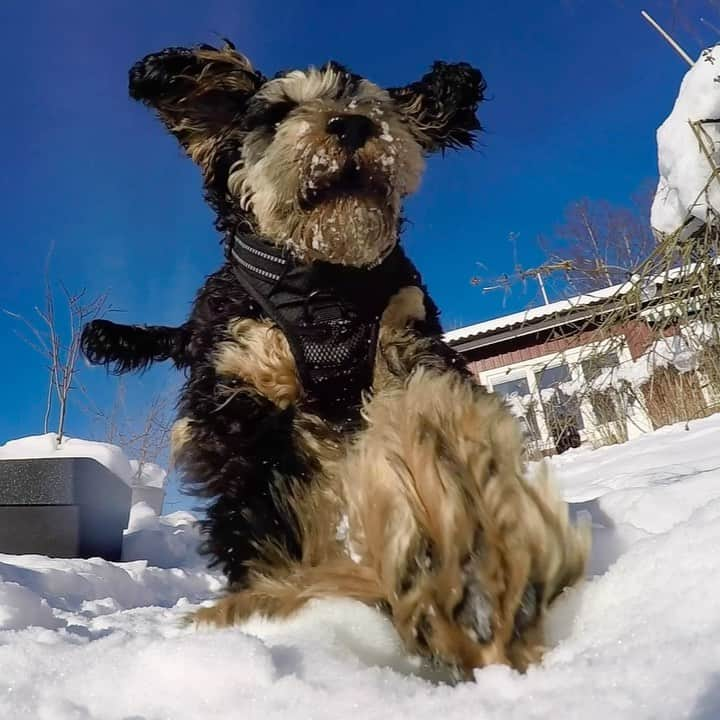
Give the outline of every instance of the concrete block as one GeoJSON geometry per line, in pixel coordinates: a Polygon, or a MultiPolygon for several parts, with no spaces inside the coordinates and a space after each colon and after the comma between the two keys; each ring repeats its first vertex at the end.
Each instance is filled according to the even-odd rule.
{"type": "Polygon", "coordinates": [[[60,505],[52,506],[34,505],[24,506],[14,505],[12,506],[0,506],[0,552],[10,554],[38,554],[63,558],[79,557],[80,549],[80,515],[78,505],[60,505]]]}
{"type": "Polygon", "coordinates": [[[92,458],[39,458],[35,459],[0,460],[0,506],[3,510],[3,518],[20,534],[15,541],[3,543],[2,538],[7,538],[9,531],[0,535],[0,552],[16,552],[11,547],[33,548],[23,551],[60,557],[75,542],[76,552],[69,556],[88,557],[99,556],[109,560],[119,560],[121,555],[122,534],[128,523],[132,489],[123,480],[92,458]],[[29,513],[27,508],[64,507],[75,506],[77,514],[77,527],[73,527],[71,511],[29,513]],[[24,530],[20,520],[23,516],[31,520],[24,530]],[[14,516],[11,511],[14,507],[18,512],[14,516]]]}

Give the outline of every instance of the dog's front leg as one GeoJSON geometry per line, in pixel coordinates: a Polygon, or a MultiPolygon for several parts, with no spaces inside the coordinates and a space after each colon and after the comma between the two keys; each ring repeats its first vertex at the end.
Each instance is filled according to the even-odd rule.
{"type": "Polygon", "coordinates": [[[342,473],[353,549],[377,572],[397,630],[409,650],[455,668],[464,677],[476,667],[494,663],[510,663],[507,650],[513,631],[513,617],[530,575],[532,557],[516,527],[523,502],[518,484],[520,469],[520,446],[513,420],[498,400],[459,376],[419,367],[403,384],[377,391],[364,408],[366,427],[351,446],[342,473]],[[517,495],[517,508],[508,496],[517,495]]]}
{"type": "Polygon", "coordinates": [[[270,618],[284,618],[296,612],[311,600],[327,598],[350,598],[372,606],[380,603],[384,597],[376,574],[372,568],[356,564],[348,558],[341,558],[315,566],[294,562],[285,573],[279,573],[276,568],[258,569],[250,573],[247,586],[237,591],[231,591],[212,606],[203,608],[188,617],[188,621],[201,625],[228,626],[244,621],[254,615],[270,618]]]}
{"type": "Polygon", "coordinates": [[[483,389],[468,376],[434,357],[425,339],[399,323],[383,327],[375,390],[363,409],[366,426],[351,445],[341,473],[347,503],[352,547],[377,572],[396,627],[409,650],[454,668],[461,677],[470,677],[474,668],[501,662],[523,670],[542,653],[542,617],[545,606],[566,585],[581,577],[588,544],[583,536],[568,525],[565,506],[543,488],[534,488],[525,480],[519,426],[501,399],[483,389]]]}

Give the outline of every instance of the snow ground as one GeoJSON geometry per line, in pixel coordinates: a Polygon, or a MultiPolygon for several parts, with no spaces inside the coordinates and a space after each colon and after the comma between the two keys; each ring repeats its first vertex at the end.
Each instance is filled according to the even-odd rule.
{"type": "Polygon", "coordinates": [[[475,683],[450,688],[416,676],[416,664],[403,656],[389,623],[372,610],[349,601],[318,603],[287,623],[254,621],[239,629],[198,631],[180,626],[181,616],[221,587],[220,577],[206,570],[192,549],[197,538],[190,514],[178,513],[158,518],[145,507],[135,508],[125,557],[152,557],[122,563],[0,555],[0,718],[13,720],[183,720],[243,718],[416,718],[584,718],[635,718],[716,720],[720,715],[720,415],[692,423],[689,432],[680,424],[624,445],[594,451],[578,449],[553,460],[554,471],[574,511],[592,514],[595,544],[591,564],[592,578],[556,603],[549,624],[551,646],[542,664],[523,676],[501,666],[478,670],[475,683]]]}

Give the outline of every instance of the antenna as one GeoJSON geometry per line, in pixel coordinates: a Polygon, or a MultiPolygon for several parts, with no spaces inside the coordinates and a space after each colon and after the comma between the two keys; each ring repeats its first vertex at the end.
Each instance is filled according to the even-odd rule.
{"type": "Polygon", "coordinates": [[[692,67],[694,63],[690,57],[670,35],[644,10],[642,10],[641,15],[668,43],[687,64],[692,67]]]}
{"type": "Polygon", "coordinates": [[[718,35],[720,35],[720,29],[717,27],[712,23],[702,16],[699,21],[708,27],[712,30],[718,35]]]}
{"type": "Polygon", "coordinates": [[[550,304],[541,273],[537,271],[536,277],[541,290],[545,306],[550,304]]]}

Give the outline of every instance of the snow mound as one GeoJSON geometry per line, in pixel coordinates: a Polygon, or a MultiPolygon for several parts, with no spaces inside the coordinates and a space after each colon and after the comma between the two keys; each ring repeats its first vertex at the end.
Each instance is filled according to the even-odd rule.
{"type": "Polygon", "coordinates": [[[720,415],[690,424],[670,427],[621,446],[571,451],[550,461],[573,511],[591,514],[594,538],[590,577],[583,585],[565,593],[554,606],[549,619],[549,650],[542,664],[521,675],[505,667],[488,667],[476,673],[476,682],[454,687],[441,684],[404,653],[390,622],[374,610],[348,600],[315,602],[284,623],[255,619],[236,629],[198,630],[181,625],[182,617],[221,588],[221,578],[179,548],[196,540],[196,526],[187,512],[158,517],[145,505],[134,508],[130,533],[139,533],[148,550],[154,546],[166,568],[144,562],[111,563],[99,560],[56,560],[33,556],[0,556],[0,717],[22,720],[196,720],[201,717],[262,719],[415,718],[526,720],[554,718],[675,720],[681,717],[709,720],[720,718],[720,490],[720,415]],[[180,544],[170,553],[165,542],[174,536],[180,544]]]}
{"type": "Polygon", "coordinates": [[[118,446],[107,443],[64,437],[60,444],[55,433],[48,433],[43,435],[31,436],[9,441],[0,447],[0,460],[7,459],[48,458],[58,457],[81,458],[93,458],[130,485],[134,474],[132,465],[123,452],[118,446]]]}
{"type": "MultiPolygon", "coordinates": [[[[657,131],[659,174],[659,182],[651,212],[651,224],[654,229],[667,234],[673,233],[684,225],[689,216],[696,219],[695,226],[707,221],[709,208],[720,214],[720,179],[713,181],[704,193],[713,168],[699,145],[698,140],[689,123],[696,120],[720,119],[720,44],[704,51],[683,79],[673,110],[657,131]]],[[[720,122],[709,122],[702,125],[705,141],[716,164],[720,164],[720,122]]]]}
{"type": "Polygon", "coordinates": [[[128,528],[123,536],[122,557],[123,561],[146,560],[151,565],[162,568],[182,567],[187,568],[205,567],[206,560],[197,553],[201,540],[197,519],[192,513],[182,511],[159,517],[151,506],[144,502],[137,502],[131,508],[128,528]]]}
{"type": "Polygon", "coordinates": [[[65,625],[62,621],[54,616],[52,610],[46,601],[37,594],[15,582],[0,582],[0,630],[14,630],[23,629],[29,626],[47,627],[52,629],[65,625]]]}

